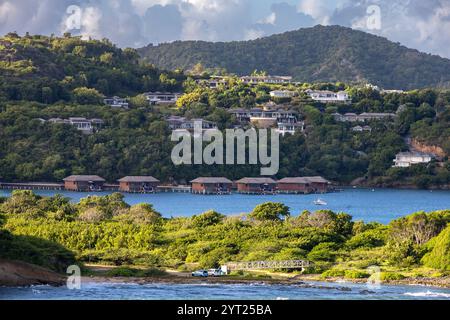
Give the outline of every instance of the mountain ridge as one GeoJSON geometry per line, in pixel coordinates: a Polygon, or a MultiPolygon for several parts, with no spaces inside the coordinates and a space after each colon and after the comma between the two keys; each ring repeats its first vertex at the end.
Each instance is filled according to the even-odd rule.
{"type": "Polygon", "coordinates": [[[271,74],[294,76],[295,80],[302,82],[367,82],[389,89],[412,89],[428,87],[450,87],[450,60],[439,56],[421,52],[390,41],[383,37],[340,26],[319,26],[305,28],[248,41],[218,42],[194,41],[176,41],[155,46],[151,45],[138,49],[142,59],[161,68],[172,70],[179,68],[190,69],[199,62],[206,68],[225,68],[228,72],[240,75],[248,74],[257,69],[266,71],[271,74]]]}

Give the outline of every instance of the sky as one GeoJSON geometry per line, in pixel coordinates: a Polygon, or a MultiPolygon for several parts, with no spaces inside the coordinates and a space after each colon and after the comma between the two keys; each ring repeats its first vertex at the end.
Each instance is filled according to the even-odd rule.
{"type": "Polygon", "coordinates": [[[141,47],[151,43],[155,44],[180,40],[195,40],[218,41],[248,40],[319,24],[326,25],[340,25],[386,37],[390,40],[421,51],[450,58],[450,0],[251,0],[0,0],[0,35],[15,31],[22,35],[27,31],[31,34],[60,35],[65,32],[100,39],[106,37],[121,47],[141,47]]]}

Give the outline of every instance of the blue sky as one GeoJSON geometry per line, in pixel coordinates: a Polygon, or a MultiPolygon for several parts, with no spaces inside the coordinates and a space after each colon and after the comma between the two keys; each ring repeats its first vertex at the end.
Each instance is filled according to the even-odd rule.
{"type": "Polygon", "coordinates": [[[87,37],[100,38],[107,37],[121,47],[138,47],[153,43],[167,42],[177,40],[197,40],[218,41],[247,40],[318,24],[327,25],[336,24],[380,35],[409,47],[450,58],[450,0],[267,0],[24,0],[0,0],[0,33],[4,34],[11,31],[16,31],[22,34],[28,31],[33,34],[60,34],[67,31],[87,37]],[[79,10],[68,13],[67,8],[72,5],[77,5],[79,10]],[[78,23],[72,23],[75,16],[78,23]],[[367,8],[372,8],[369,14],[367,8]]]}

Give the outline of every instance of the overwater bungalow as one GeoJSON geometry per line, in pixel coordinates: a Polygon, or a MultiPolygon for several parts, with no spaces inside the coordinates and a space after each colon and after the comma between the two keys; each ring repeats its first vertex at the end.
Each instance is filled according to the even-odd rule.
{"type": "Polygon", "coordinates": [[[69,191],[73,191],[88,192],[103,191],[103,187],[105,183],[105,179],[102,178],[96,175],[73,175],[63,179],[65,189],[69,191]]]}
{"type": "Polygon", "coordinates": [[[272,193],[276,192],[276,181],[270,178],[264,177],[257,178],[244,178],[236,181],[237,187],[239,193],[253,194],[257,194],[272,193]]]}
{"type": "Polygon", "coordinates": [[[310,182],[310,186],[312,190],[312,192],[319,193],[325,193],[330,191],[330,188],[331,182],[322,177],[318,176],[313,176],[315,177],[306,177],[306,179],[310,182]]]}
{"type": "Polygon", "coordinates": [[[158,186],[160,182],[159,180],[151,176],[127,176],[118,180],[119,184],[119,191],[123,192],[136,193],[151,193],[156,191],[158,186]]]}
{"type": "Polygon", "coordinates": [[[192,187],[192,193],[199,194],[230,194],[232,186],[232,181],[226,178],[222,177],[200,177],[196,179],[191,181],[192,187]]]}
{"type": "Polygon", "coordinates": [[[305,194],[309,193],[314,191],[312,190],[310,179],[309,181],[307,177],[288,177],[277,181],[277,189],[279,193],[300,194],[305,194]]]}

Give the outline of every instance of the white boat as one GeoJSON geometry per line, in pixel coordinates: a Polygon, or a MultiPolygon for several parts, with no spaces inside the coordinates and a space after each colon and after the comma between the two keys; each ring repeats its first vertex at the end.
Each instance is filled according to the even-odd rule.
{"type": "Polygon", "coordinates": [[[317,205],[323,206],[327,205],[327,202],[321,199],[318,199],[314,201],[314,204],[317,205]]]}

